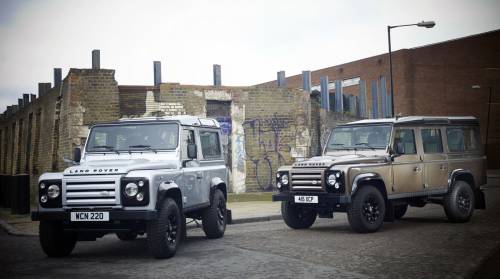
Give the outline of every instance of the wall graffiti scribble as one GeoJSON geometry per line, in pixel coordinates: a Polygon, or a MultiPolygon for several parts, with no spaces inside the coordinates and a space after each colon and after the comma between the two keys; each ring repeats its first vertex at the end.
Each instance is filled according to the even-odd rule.
{"type": "Polygon", "coordinates": [[[246,120],[243,124],[245,131],[246,142],[255,142],[258,144],[254,147],[246,147],[246,158],[253,163],[254,173],[258,185],[263,191],[268,191],[272,190],[274,186],[274,173],[280,165],[284,165],[290,161],[291,146],[290,145],[292,134],[295,135],[295,131],[294,127],[290,127],[290,123],[294,123],[287,117],[280,117],[275,113],[271,118],[257,118],[246,120]]]}

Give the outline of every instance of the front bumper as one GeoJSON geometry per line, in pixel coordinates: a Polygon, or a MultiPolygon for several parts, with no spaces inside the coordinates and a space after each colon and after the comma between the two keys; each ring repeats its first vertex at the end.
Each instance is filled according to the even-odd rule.
{"type": "Polygon", "coordinates": [[[327,193],[321,192],[323,193],[299,192],[281,192],[272,196],[272,201],[287,201],[295,203],[295,196],[318,196],[318,203],[310,203],[306,204],[302,203],[297,203],[297,205],[304,206],[322,207],[329,208],[338,208],[343,207],[351,202],[351,197],[346,195],[342,195],[331,193],[327,193]]]}
{"type": "Polygon", "coordinates": [[[97,209],[95,210],[66,210],[60,209],[62,210],[40,211],[31,211],[31,219],[34,221],[49,220],[53,221],[57,220],[64,221],[70,221],[71,211],[86,212],[109,212],[109,220],[112,221],[116,220],[123,221],[128,221],[126,220],[134,221],[149,220],[156,219],[158,214],[156,210],[108,210],[110,209],[104,210],[97,209]]]}

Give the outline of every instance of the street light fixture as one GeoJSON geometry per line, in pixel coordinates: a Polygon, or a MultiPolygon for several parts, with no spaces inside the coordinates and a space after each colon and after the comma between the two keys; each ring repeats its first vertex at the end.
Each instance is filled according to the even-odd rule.
{"type": "Polygon", "coordinates": [[[389,53],[390,67],[390,83],[391,103],[391,108],[392,116],[393,118],[395,114],[394,109],[394,99],[393,84],[392,63],[391,43],[391,39],[390,30],[398,27],[415,26],[428,28],[432,28],[436,25],[434,21],[421,21],[421,22],[413,24],[398,25],[392,26],[387,26],[388,36],[389,53]]]}

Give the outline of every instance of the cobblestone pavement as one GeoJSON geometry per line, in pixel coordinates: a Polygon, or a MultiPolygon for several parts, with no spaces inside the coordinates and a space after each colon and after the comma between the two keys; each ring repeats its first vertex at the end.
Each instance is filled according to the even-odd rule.
{"type": "Polygon", "coordinates": [[[486,259],[496,251],[500,244],[500,188],[485,189],[488,209],[484,211],[475,211],[472,221],[465,224],[453,224],[448,222],[441,206],[429,205],[423,208],[411,208],[403,219],[394,223],[385,223],[381,231],[371,234],[358,234],[351,231],[344,214],[337,214],[334,219],[319,219],[310,230],[291,230],[281,220],[228,226],[226,234],[222,239],[210,240],[205,238],[201,229],[190,230],[188,238],[182,245],[174,258],[166,260],[157,260],[150,258],[144,237],[132,242],[121,242],[111,234],[95,242],[79,242],[71,256],[63,259],[49,259],[42,252],[36,237],[13,237],[0,232],[0,277],[5,278],[163,278],[355,278],[467,278],[472,276],[486,259]]]}

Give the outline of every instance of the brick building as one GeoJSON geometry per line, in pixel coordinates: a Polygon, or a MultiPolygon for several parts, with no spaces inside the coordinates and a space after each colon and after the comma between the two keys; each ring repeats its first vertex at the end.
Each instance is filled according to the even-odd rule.
{"type": "MultiPolygon", "coordinates": [[[[488,168],[493,169],[500,168],[500,48],[500,29],[485,33],[410,49],[404,49],[392,52],[395,112],[402,115],[473,115],[480,119],[483,143],[487,144],[488,168]],[[491,91],[491,103],[489,100],[491,91]]],[[[330,96],[329,101],[331,110],[344,111],[365,118],[373,118],[391,116],[391,104],[388,53],[351,62],[289,77],[280,82],[291,88],[302,88],[304,79],[310,79],[313,90],[319,88],[321,78],[326,76],[329,81],[330,96]],[[335,97],[335,84],[339,88],[342,98],[335,97]]],[[[280,81],[272,81],[260,85],[265,86],[277,85],[280,81]]]]}

